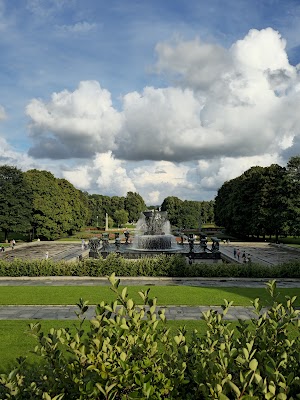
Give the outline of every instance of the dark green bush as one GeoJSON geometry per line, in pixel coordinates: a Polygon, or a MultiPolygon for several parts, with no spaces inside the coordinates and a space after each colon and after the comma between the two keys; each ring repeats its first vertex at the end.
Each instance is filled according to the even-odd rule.
{"type": "Polygon", "coordinates": [[[300,278],[300,260],[275,266],[268,266],[257,264],[248,264],[202,263],[197,263],[190,265],[186,262],[186,258],[179,255],[159,255],[155,257],[148,257],[132,260],[121,257],[115,253],[111,253],[106,259],[102,258],[96,259],[86,259],[81,262],[51,261],[53,260],[33,260],[27,261],[16,259],[11,262],[0,259],[0,276],[9,276],[13,277],[22,276],[80,276],[103,277],[108,276],[114,273],[119,276],[188,277],[230,277],[253,278],[300,278]]]}
{"type": "Polygon", "coordinates": [[[38,344],[34,350],[41,360],[37,367],[26,363],[24,359],[20,360],[15,370],[0,376],[0,399],[35,399],[58,400],[113,399],[117,400],[142,399],[219,399],[223,400],[236,399],[275,399],[282,400],[299,398],[300,388],[300,351],[299,312],[292,307],[296,298],[286,300],[286,304],[278,304],[275,281],[268,283],[268,289],[272,305],[263,311],[258,298],[253,302],[254,318],[250,321],[239,321],[235,330],[224,318],[231,304],[225,300],[222,314],[212,310],[204,313],[207,329],[206,334],[201,336],[194,330],[191,340],[187,342],[185,328],[181,328],[173,338],[166,326],[164,311],[156,311],[156,299],[149,298],[149,290],[140,293],[142,305],[137,305],[128,297],[126,287],[120,292],[118,288],[120,281],[111,276],[112,289],[116,294],[116,301],[110,304],[103,302],[97,306],[95,317],[88,323],[83,324],[85,312],[89,309],[86,301],[80,300],[78,315],[81,322],[75,333],[67,329],[51,329],[49,333],[42,333],[40,323],[31,325],[31,333],[37,338],[38,344]],[[296,331],[295,340],[288,336],[292,327],[296,331]]]}

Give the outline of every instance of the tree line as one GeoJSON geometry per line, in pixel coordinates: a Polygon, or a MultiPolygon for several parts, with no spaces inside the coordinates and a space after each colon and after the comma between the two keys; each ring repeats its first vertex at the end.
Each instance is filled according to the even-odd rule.
{"type": "Polygon", "coordinates": [[[167,211],[169,220],[172,225],[176,226],[180,229],[190,228],[195,229],[200,228],[203,223],[214,223],[214,201],[196,201],[182,200],[177,197],[171,196],[166,198],[165,198],[161,206],[161,211],[167,211]]]}
{"type": "MultiPolygon", "coordinates": [[[[43,240],[53,240],[70,235],[89,225],[100,228],[105,227],[106,213],[109,217],[110,225],[122,226],[127,223],[134,223],[139,219],[140,213],[147,208],[142,196],[134,192],[129,192],[123,197],[115,196],[111,197],[99,194],[90,194],[77,189],[65,179],[56,178],[52,173],[35,169],[24,172],[13,166],[4,165],[0,167],[0,230],[4,232],[6,241],[10,232],[19,233],[28,233],[30,240],[38,237],[43,240]]],[[[180,227],[198,228],[200,220],[207,222],[213,221],[213,202],[183,201],[176,197],[167,197],[163,202],[160,208],[164,211],[168,211],[168,216],[172,225],[180,227]]],[[[158,208],[158,206],[151,206],[148,208],[158,208]]]]}
{"type": "Polygon", "coordinates": [[[238,177],[224,183],[218,191],[215,201],[215,220],[217,224],[225,227],[228,232],[235,235],[247,237],[252,236],[257,237],[269,235],[275,235],[277,242],[279,239],[279,235],[287,235],[300,236],[300,156],[295,156],[290,159],[286,167],[282,167],[276,164],[266,167],[260,167],[256,166],[251,168],[238,177]]]}
{"type": "Polygon", "coordinates": [[[0,228],[4,233],[6,241],[10,232],[19,233],[28,233],[31,240],[37,237],[44,240],[54,240],[64,236],[71,235],[89,224],[101,227],[105,226],[105,219],[106,213],[120,224],[137,220],[139,215],[146,207],[143,199],[138,193],[128,192],[126,197],[91,195],[76,188],[65,179],[56,178],[53,174],[47,171],[40,171],[35,169],[24,172],[13,166],[4,165],[0,167],[0,228]]]}

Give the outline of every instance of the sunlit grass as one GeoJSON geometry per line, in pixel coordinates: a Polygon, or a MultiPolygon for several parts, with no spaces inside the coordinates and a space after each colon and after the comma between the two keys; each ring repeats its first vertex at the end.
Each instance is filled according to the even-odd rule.
{"type": "MultiPolygon", "coordinates": [[[[16,364],[16,359],[21,356],[27,358],[32,363],[39,362],[39,358],[33,352],[37,342],[35,338],[29,334],[29,324],[38,322],[35,320],[0,320],[0,334],[1,338],[0,345],[0,357],[1,361],[0,368],[0,373],[3,372],[12,370],[16,364]]],[[[180,328],[185,327],[187,331],[186,336],[188,344],[189,342],[193,331],[197,329],[198,335],[205,335],[207,330],[206,324],[204,320],[185,320],[183,321],[177,320],[175,321],[167,321],[167,325],[170,329],[170,337],[174,337],[180,328]]],[[[45,334],[49,332],[51,328],[68,328],[75,333],[75,326],[79,327],[79,321],[77,320],[72,321],[44,320],[41,322],[42,330],[45,334]]],[[[298,334],[298,330],[291,327],[290,330],[290,339],[294,338],[298,334]]],[[[230,321],[230,325],[234,330],[238,323],[237,321],[230,321]]],[[[89,330],[89,322],[85,321],[83,326],[85,330],[89,330]]],[[[249,322],[250,328],[251,330],[251,322],[249,322]]]]}
{"type": "MultiPolygon", "coordinates": [[[[190,306],[205,305],[222,305],[225,299],[232,301],[234,305],[245,306],[250,306],[252,301],[256,298],[260,298],[263,304],[267,304],[269,297],[267,291],[263,288],[222,288],[179,286],[129,286],[128,291],[129,295],[135,302],[140,303],[141,301],[138,291],[150,289],[150,296],[158,298],[158,305],[186,305],[190,306]]],[[[6,286],[0,286],[0,305],[72,305],[77,303],[80,298],[88,300],[90,304],[97,304],[102,301],[111,301],[115,300],[115,295],[111,290],[109,286],[6,286]]],[[[279,289],[280,295],[280,301],[283,301],[285,296],[298,296],[295,305],[300,305],[300,288],[283,288],[279,289]]]]}

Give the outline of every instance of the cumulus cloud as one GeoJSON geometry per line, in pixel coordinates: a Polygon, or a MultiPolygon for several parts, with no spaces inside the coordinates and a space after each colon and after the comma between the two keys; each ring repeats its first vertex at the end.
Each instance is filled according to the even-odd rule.
{"type": "Polygon", "coordinates": [[[120,160],[115,159],[110,151],[106,153],[97,154],[90,164],[69,170],[65,170],[62,172],[63,176],[75,186],[81,189],[86,190],[90,189],[94,193],[100,192],[101,193],[106,193],[111,196],[115,195],[122,196],[126,196],[127,191],[136,191],[135,185],[127,174],[126,168],[123,166],[124,162],[120,160]]]}
{"type": "Polygon", "coordinates": [[[117,146],[115,152],[118,157],[130,160],[162,160],[181,161],[190,159],[194,159],[200,156],[210,147],[217,147],[212,143],[208,146],[210,134],[202,127],[200,115],[202,104],[195,96],[193,92],[189,89],[174,88],[156,89],[152,87],[146,87],[141,95],[135,92],[127,94],[123,99],[123,122],[122,133],[116,138],[117,146]]]}
{"type": "Polygon", "coordinates": [[[26,170],[35,168],[39,168],[40,165],[37,164],[36,161],[23,152],[21,153],[15,150],[14,147],[9,144],[6,139],[0,137],[0,165],[12,165],[17,166],[22,170],[26,171],[26,170]]]}
{"type": "Polygon", "coordinates": [[[30,155],[37,158],[54,158],[58,159],[75,157],[80,158],[85,158],[89,157],[97,152],[105,152],[115,148],[114,142],[116,133],[120,130],[121,120],[121,115],[112,107],[111,96],[107,90],[101,88],[98,82],[92,81],[86,81],[80,83],[77,89],[73,93],[67,90],[53,94],[50,102],[46,103],[41,100],[33,99],[26,108],[27,115],[32,119],[29,127],[31,136],[35,144],[29,151],[30,155]]]}
{"type": "Polygon", "coordinates": [[[220,79],[225,70],[230,69],[232,63],[228,51],[218,45],[202,42],[199,38],[189,41],[185,41],[178,38],[170,42],[162,42],[157,44],[155,48],[158,59],[154,69],[159,73],[165,73],[178,83],[192,88],[206,90],[215,80],[220,79]]]}
{"type": "Polygon", "coordinates": [[[155,70],[169,78],[170,85],[162,88],[146,87],[139,92],[126,93],[121,99],[119,110],[113,104],[110,92],[95,81],[82,81],[74,92],[66,90],[53,94],[49,102],[34,98],[28,105],[26,111],[30,121],[30,136],[34,144],[28,154],[37,159],[76,159],[85,165],[72,170],[65,168],[62,174],[77,187],[94,192],[123,195],[128,191],[139,191],[150,205],[162,201],[166,193],[183,198],[208,198],[224,181],[235,177],[254,165],[264,166],[274,162],[285,163],[287,155],[299,153],[300,133],[300,90],[299,69],[289,64],[285,40],[274,29],[269,28],[258,31],[254,29],[227,49],[215,44],[208,44],[198,39],[187,41],[181,39],[171,42],[158,43],[156,47],[157,59],[155,70]]]}
{"type": "Polygon", "coordinates": [[[224,157],[217,159],[210,160],[205,162],[205,165],[200,161],[195,169],[191,170],[188,179],[193,180],[193,175],[198,175],[198,179],[199,187],[204,191],[211,191],[215,192],[226,181],[233,179],[252,167],[255,166],[260,166],[264,167],[269,166],[274,163],[282,164],[282,161],[278,154],[263,154],[262,156],[242,157],[224,157]]]}

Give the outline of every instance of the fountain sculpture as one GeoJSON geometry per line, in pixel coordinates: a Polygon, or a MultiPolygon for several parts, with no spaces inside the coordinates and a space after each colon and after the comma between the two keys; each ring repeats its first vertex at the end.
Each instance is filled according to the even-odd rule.
{"type": "Polygon", "coordinates": [[[169,255],[175,254],[180,254],[188,259],[189,264],[196,262],[211,260],[217,263],[221,258],[219,247],[219,238],[212,238],[213,244],[211,249],[207,249],[207,237],[200,232],[200,242],[196,245],[196,237],[194,233],[186,231],[178,232],[179,237],[182,242],[178,244],[175,236],[171,234],[171,229],[170,222],[167,217],[167,213],[155,210],[147,210],[142,213],[137,223],[133,240],[131,240],[130,232],[126,229],[124,233],[125,239],[125,243],[121,243],[120,233],[116,231],[114,243],[109,240],[109,232],[102,233],[101,242],[99,238],[90,238],[89,245],[90,251],[89,256],[95,258],[102,257],[106,258],[112,251],[126,258],[130,258],[135,259],[141,257],[151,257],[161,253],[166,253],[169,255]]]}
{"type": "Polygon", "coordinates": [[[170,232],[170,223],[167,218],[167,214],[168,213],[154,210],[148,210],[143,212],[137,224],[135,237],[132,246],[132,250],[145,251],[156,251],[160,252],[171,251],[178,251],[179,249],[175,238],[170,232]]]}

